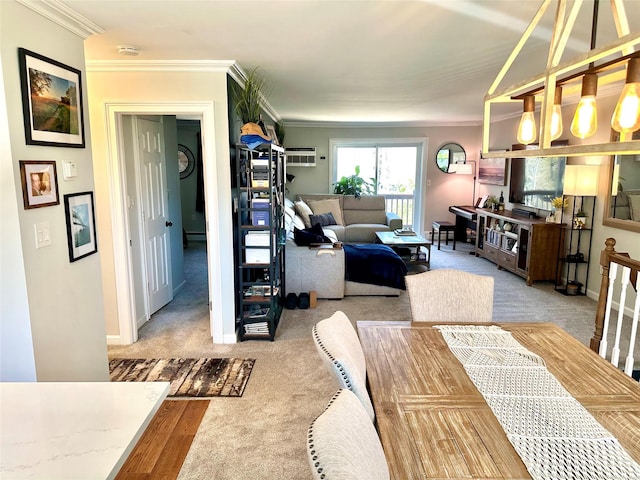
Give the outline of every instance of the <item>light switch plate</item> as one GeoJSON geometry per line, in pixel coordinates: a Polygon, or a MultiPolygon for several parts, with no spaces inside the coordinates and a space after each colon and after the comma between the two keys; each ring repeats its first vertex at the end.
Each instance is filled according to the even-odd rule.
{"type": "Polygon", "coordinates": [[[41,222],[34,225],[36,240],[36,248],[40,248],[51,245],[50,225],[48,221],[44,222],[41,222]]]}
{"type": "Polygon", "coordinates": [[[66,181],[67,180],[73,179],[77,177],[77,166],[75,162],[73,161],[63,161],[63,177],[66,181]]]}

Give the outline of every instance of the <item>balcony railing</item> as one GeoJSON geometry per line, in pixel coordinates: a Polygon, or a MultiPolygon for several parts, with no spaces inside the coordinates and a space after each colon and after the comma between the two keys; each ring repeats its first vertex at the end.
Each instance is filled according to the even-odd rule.
{"type": "Polygon", "coordinates": [[[414,198],[413,194],[384,194],[386,201],[386,211],[396,213],[402,219],[404,227],[413,227],[413,214],[414,198]]]}

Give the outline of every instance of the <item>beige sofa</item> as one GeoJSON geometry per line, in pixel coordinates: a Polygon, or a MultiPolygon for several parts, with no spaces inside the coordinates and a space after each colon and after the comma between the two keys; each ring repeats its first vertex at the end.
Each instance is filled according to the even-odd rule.
{"type": "MultiPolygon", "coordinates": [[[[309,226],[296,211],[293,201],[287,199],[285,205],[285,220],[288,233],[285,250],[285,290],[287,294],[316,291],[318,298],[339,299],[351,295],[369,295],[398,296],[401,290],[389,287],[348,281],[345,280],[345,254],[343,249],[313,249],[306,246],[297,246],[293,238],[294,227],[301,229],[309,226]]],[[[334,241],[341,241],[345,243],[374,243],[376,231],[389,231],[402,227],[402,220],[396,214],[385,211],[385,200],[383,196],[364,196],[359,198],[333,194],[316,194],[312,195],[299,195],[296,200],[302,200],[312,207],[314,202],[330,199],[337,199],[341,209],[340,214],[343,218],[342,225],[328,225],[323,227],[325,234],[334,241]]]]}
{"type": "Polygon", "coordinates": [[[297,200],[302,200],[312,208],[318,202],[335,199],[340,207],[343,225],[332,225],[324,227],[335,232],[338,240],[347,243],[374,243],[376,239],[375,232],[380,231],[388,231],[402,228],[402,220],[397,214],[386,211],[386,202],[384,196],[378,195],[356,197],[352,195],[330,194],[306,194],[297,196],[297,200]]]}

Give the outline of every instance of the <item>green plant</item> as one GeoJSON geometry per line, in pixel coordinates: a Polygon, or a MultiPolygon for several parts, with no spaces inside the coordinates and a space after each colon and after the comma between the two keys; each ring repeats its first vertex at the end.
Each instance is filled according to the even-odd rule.
{"type": "Polygon", "coordinates": [[[236,83],[232,83],[233,94],[236,102],[235,107],[236,114],[241,118],[243,124],[250,123],[259,123],[262,110],[261,101],[265,95],[263,91],[266,87],[266,83],[258,71],[259,67],[255,67],[249,74],[246,79],[243,87],[236,83]]]}
{"type": "Polygon", "coordinates": [[[494,195],[490,195],[487,199],[485,203],[485,205],[487,208],[491,208],[495,205],[498,205],[499,203],[499,199],[494,195]]]}
{"type": "Polygon", "coordinates": [[[334,184],[334,193],[339,194],[353,195],[357,198],[363,194],[370,195],[375,193],[375,179],[371,178],[371,182],[365,181],[360,175],[360,166],[355,166],[355,175],[343,176],[339,181],[334,184]]]}
{"type": "Polygon", "coordinates": [[[587,217],[587,214],[585,210],[581,207],[576,211],[575,216],[578,217],[587,217]]]}

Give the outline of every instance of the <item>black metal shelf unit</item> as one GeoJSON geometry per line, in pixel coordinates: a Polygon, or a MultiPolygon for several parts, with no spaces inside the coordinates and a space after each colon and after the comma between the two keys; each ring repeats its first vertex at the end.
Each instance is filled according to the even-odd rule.
{"type": "Polygon", "coordinates": [[[563,210],[561,223],[566,224],[564,237],[565,241],[561,244],[558,259],[558,276],[555,290],[566,295],[585,295],[588,281],[593,220],[595,211],[595,196],[564,196],[568,201],[572,213],[566,216],[563,210]],[[580,210],[586,214],[585,216],[577,214],[580,210]]]}
{"type": "Polygon", "coordinates": [[[286,171],[284,151],[281,147],[266,143],[252,149],[242,143],[235,146],[235,174],[236,185],[233,204],[235,216],[234,229],[235,250],[236,319],[237,333],[240,341],[252,339],[274,340],[283,305],[285,265],[284,244],[285,239],[284,220],[284,182],[286,171]]]}

